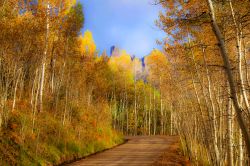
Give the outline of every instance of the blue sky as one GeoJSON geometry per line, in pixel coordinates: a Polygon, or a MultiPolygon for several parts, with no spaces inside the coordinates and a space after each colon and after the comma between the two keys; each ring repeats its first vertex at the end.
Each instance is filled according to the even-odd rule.
{"type": "Polygon", "coordinates": [[[164,33],[156,27],[154,21],[158,18],[159,6],[152,5],[153,0],[80,0],[84,7],[85,21],[83,32],[88,29],[88,30],[92,31],[94,39],[99,50],[101,52],[106,49],[108,54],[111,46],[115,45],[122,49],[125,49],[129,54],[134,55],[138,57],[142,57],[150,53],[153,48],[160,48],[162,47],[156,44],[156,39],[160,40],[164,38],[164,33]]]}

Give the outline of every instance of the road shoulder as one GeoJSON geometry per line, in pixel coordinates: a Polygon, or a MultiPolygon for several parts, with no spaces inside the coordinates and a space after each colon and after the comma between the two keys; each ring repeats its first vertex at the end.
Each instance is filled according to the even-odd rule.
{"type": "MultiPolygon", "coordinates": [[[[186,157],[181,154],[180,144],[179,141],[173,141],[167,149],[161,156],[153,165],[154,166],[191,166],[190,162],[186,157]]],[[[175,140],[179,140],[179,137],[177,136],[175,137],[171,137],[175,140]]]]}

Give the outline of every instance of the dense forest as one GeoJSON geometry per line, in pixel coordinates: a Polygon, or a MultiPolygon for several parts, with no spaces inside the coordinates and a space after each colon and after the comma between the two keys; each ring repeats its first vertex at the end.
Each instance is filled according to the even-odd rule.
{"type": "Polygon", "coordinates": [[[167,122],[171,120],[170,110],[165,103],[169,100],[166,94],[160,92],[167,92],[168,61],[165,55],[158,50],[153,50],[143,61],[128,54],[123,50],[116,49],[110,57],[104,51],[101,55],[97,49],[91,31],[86,31],[83,36],[80,31],[84,22],[84,15],[81,4],[70,1],[51,0],[46,2],[34,1],[0,0],[0,25],[1,29],[0,40],[0,94],[1,98],[0,117],[1,130],[0,135],[0,165],[44,165],[57,164],[93,153],[110,147],[123,141],[122,135],[153,135],[170,133],[172,128],[167,122]]]}
{"type": "Polygon", "coordinates": [[[172,93],[166,93],[172,97],[171,103],[173,107],[174,121],[175,126],[181,138],[184,151],[195,164],[204,165],[249,165],[250,147],[250,111],[249,100],[250,96],[249,71],[250,40],[249,36],[250,22],[250,0],[170,0],[160,0],[155,3],[161,5],[163,10],[160,14],[157,24],[168,35],[164,43],[164,48],[171,65],[171,78],[175,84],[171,86],[172,93]]]}
{"type": "Polygon", "coordinates": [[[70,0],[49,0],[45,1],[29,0],[0,0],[0,165],[56,165],[106,149],[123,142],[123,135],[179,135],[183,152],[194,165],[235,165],[242,166],[250,164],[250,107],[249,103],[250,85],[249,71],[250,39],[250,4],[249,0],[156,0],[154,5],[160,5],[162,9],[156,22],[157,26],[166,33],[166,38],[158,43],[163,47],[163,51],[154,49],[142,59],[128,54],[125,50],[113,49],[110,55],[105,51],[101,53],[96,46],[92,33],[88,30],[82,34],[81,30],[84,26],[84,10],[83,5],[78,2],[70,0]]]}

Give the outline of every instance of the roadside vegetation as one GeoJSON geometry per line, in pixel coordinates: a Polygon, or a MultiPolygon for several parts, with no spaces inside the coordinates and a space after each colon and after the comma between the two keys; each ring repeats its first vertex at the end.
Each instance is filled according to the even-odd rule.
{"type": "Polygon", "coordinates": [[[166,122],[170,117],[170,113],[164,105],[164,99],[160,92],[164,88],[163,83],[164,77],[157,78],[160,71],[156,64],[161,62],[163,66],[167,66],[167,59],[159,50],[155,50],[143,61],[128,54],[124,51],[118,51],[109,57],[104,51],[101,56],[97,49],[91,32],[87,31],[82,35],[80,31],[84,24],[84,17],[82,5],[71,1],[48,0],[43,2],[37,1],[0,0],[0,7],[0,137],[0,165],[56,165],[66,161],[85,156],[101,150],[106,149],[123,142],[123,135],[158,134],[165,134],[170,131],[170,124],[166,122]]]}
{"type": "Polygon", "coordinates": [[[164,48],[171,65],[171,76],[174,83],[170,89],[174,92],[168,94],[172,96],[171,104],[173,107],[174,121],[174,125],[177,132],[181,137],[182,147],[185,153],[192,161],[194,165],[223,165],[236,166],[249,165],[250,159],[250,136],[249,124],[250,113],[249,98],[250,94],[249,73],[249,53],[250,44],[249,40],[250,18],[249,12],[250,4],[249,0],[189,0],[185,1],[181,0],[158,0],[156,4],[161,5],[163,9],[159,16],[158,26],[167,33],[167,37],[164,42],[164,48]]]}

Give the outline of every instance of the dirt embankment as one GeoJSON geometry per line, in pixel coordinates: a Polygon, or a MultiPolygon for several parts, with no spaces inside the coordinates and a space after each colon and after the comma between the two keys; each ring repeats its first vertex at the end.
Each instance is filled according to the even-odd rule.
{"type": "Polygon", "coordinates": [[[179,138],[178,136],[174,136],[170,138],[169,139],[169,147],[164,152],[161,156],[153,165],[154,166],[191,166],[191,164],[189,160],[184,156],[181,153],[180,147],[179,138]]]}

